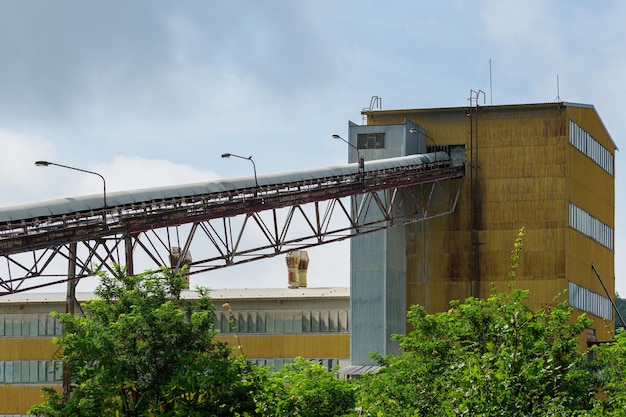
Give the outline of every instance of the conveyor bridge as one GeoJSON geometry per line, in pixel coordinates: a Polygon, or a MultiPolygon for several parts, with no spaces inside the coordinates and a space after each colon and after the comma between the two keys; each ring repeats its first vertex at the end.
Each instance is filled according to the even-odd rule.
{"type": "Polygon", "coordinates": [[[106,196],[94,195],[63,199],[0,209],[0,296],[66,282],[73,285],[83,277],[91,276],[96,269],[112,270],[114,264],[122,265],[131,273],[166,266],[179,270],[186,264],[191,275],[332,242],[391,227],[420,221],[452,212],[456,205],[464,175],[464,165],[454,167],[446,151],[365,162],[364,168],[354,164],[287,173],[113,193],[106,196]]]}

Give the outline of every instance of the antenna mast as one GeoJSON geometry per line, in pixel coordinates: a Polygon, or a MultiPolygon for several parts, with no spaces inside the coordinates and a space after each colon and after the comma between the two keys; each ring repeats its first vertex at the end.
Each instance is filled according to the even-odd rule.
{"type": "Polygon", "coordinates": [[[492,86],[492,61],[493,60],[489,59],[489,77],[490,101],[490,105],[493,105],[492,86]]]}
{"type": "Polygon", "coordinates": [[[555,100],[555,102],[560,102],[561,100],[560,98],[559,77],[557,73],[556,80],[557,92],[557,96],[555,100]]]}

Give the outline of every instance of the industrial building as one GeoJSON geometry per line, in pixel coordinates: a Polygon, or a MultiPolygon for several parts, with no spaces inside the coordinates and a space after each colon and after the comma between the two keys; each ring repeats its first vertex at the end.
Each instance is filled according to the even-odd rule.
{"type": "Polygon", "coordinates": [[[430,312],[446,311],[450,300],[471,297],[487,297],[493,289],[504,290],[510,281],[511,251],[520,228],[526,228],[524,250],[515,279],[517,287],[530,290],[530,302],[535,309],[550,304],[557,295],[576,309],[574,313],[586,312],[594,321],[593,329],[585,336],[589,342],[611,340],[613,324],[612,300],[615,291],[614,262],[615,171],[614,155],[617,148],[594,107],[590,105],[560,102],[543,104],[479,106],[480,92],[472,92],[468,107],[392,110],[363,110],[364,125],[349,123],[350,161],[384,158],[420,151],[424,142],[427,151],[465,149],[466,173],[455,211],[447,215],[370,235],[357,236],[351,240],[351,360],[353,364],[370,365],[369,352],[395,353],[398,349],[389,336],[406,331],[405,313],[410,305],[421,304],[430,312]]]}
{"type": "MultiPolygon", "coordinates": [[[[275,289],[237,289],[211,290],[210,295],[214,301],[216,310],[215,327],[220,333],[216,340],[239,346],[250,361],[279,368],[298,356],[314,360],[331,369],[337,365],[343,366],[349,363],[349,288],[307,288],[298,287],[275,289]],[[230,312],[225,303],[230,305],[235,321],[231,320],[230,312]],[[233,323],[237,325],[236,338],[233,323]]],[[[60,391],[62,383],[62,362],[54,358],[58,346],[52,343],[52,338],[61,335],[62,326],[49,314],[54,311],[64,312],[66,308],[66,296],[61,293],[22,293],[0,298],[0,417],[24,415],[31,406],[43,402],[41,388],[45,386],[56,386],[60,391]]],[[[93,297],[93,293],[77,293],[77,300],[84,302],[93,297]]],[[[183,291],[183,297],[192,299],[198,295],[195,291],[183,291]]]]}
{"type": "MultiPolygon", "coordinates": [[[[412,213],[408,207],[397,208],[425,220],[352,237],[350,288],[306,288],[294,275],[299,263],[289,258],[289,288],[277,289],[217,290],[210,292],[216,304],[216,326],[221,332],[220,339],[237,345],[225,302],[229,303],[236,317],[239,339],[247,357],[259,363],[280,366],[298,356],[318,360],[330,367],[337,365],[371,365],[370,352],[397,353],[397,345],[389,339],[392,334],[407,332],[406,311],[412,304],[421,304],[430,312],[447,311],[450,300],[488,296],[493,289],[503,290],[510,281],[511,248],[521,226],[526,229],[524,249],[515,279],[517,287],[531,290],[529,302],[536,308],[552,303],[555,297],[568,301],[576,313],[585,312],[594,320],[593,328],[580,343],[612,339],[614,283],[615,153],[617,149],[594,106],[564,102],[520,105],[478,106],[480,94],[473,91],[468,106],[448,108],[363,111],[364,124],[348,123],[348,162],[356,164],[362,182],[373,160],[431,153],[436,166],[438,155],[466,167],[463,179],[440,180],[411,193],[423,213],[412,213]]],[[[40,387],[61,384],[61,363],[53,359],[56,347],[50,340],[63,330],[48,313],[65,310],[66,295],[23,293],[0,297],[0,416],[21,415],[31,406],[41,400],[40,387]]],[[[396,191],[380,190],[380,202],[389,201],[396,191]]],[[[77,301],[87,300],[91,294],[76,294],[77,301]]],[[[365,216],[381,216],[373,211],[365,216]]]]}

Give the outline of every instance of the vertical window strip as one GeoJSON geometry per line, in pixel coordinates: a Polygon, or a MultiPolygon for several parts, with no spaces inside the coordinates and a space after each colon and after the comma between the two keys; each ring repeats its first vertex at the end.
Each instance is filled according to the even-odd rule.
{"type": "Polygon", "coordinates": [[[57,319],[48,314],[0,314],[0,337],[32,337],[61,336],[63,333],[63,327],[57,319]]]}
{"type": "Polygon", "coordinates": [[[582,152],[608,173],[613,176],[613,161],[614,157],[609,150],[604,147],[594,138],[572,120],[570,119],[569,143],[582,152]]]}
{"type": "Polygon", "coordinates": [[[33,360],[29,361],[0,361],[0,384],[13,383],[57,383],[62,381],[62,361],[38,360],[33,360]]]}
{"type": "Polygon", "coordinates": [[[613,250],[613,229],[599,220],[589,214],[572,203],[569,203],[569,225],[574,229],[597,241],[597,242],[611,250],[613,250]]]}
{"type": "MultiPolygon", "coordinates": [[[[284,366],[293,363],[295,359],[287,358],[257,358],[253,359],[247,359],[248,362],[258,365],[263,366],[273,366],[275,371],[277,371],[284,366]]],[[[315,358],[305,358],[310,361],[317,363],[326,367],[329,372],[333,370],[336,365],[337,367],[340,363],[340,358],[323,358],[319,359],[315,358]]]]}
{"type": "MultiPolygon", "coordinates": [[[[273,333],[277,334],[288,333],[348,333],[349,319],[349,310],[345,309],[335,310],[301,310],[267,311],[242,311],[238,313],[235,324],[239,334],[254,333],[273,333]]],[[[228,312],[216,312],[214,328],[223,334],[234,334],[234,327],[230,322],[230,316],[228,312]]]]}

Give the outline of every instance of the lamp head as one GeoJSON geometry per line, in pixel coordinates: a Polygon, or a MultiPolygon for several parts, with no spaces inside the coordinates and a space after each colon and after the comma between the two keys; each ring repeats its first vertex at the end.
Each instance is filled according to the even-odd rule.
{"type": "Polygon", "coordinates": [[[340,135],[336,134],[333,134],[332,137],[334,139],[342,139],[340,135]]]}
{"type": "Polygon", "coordinates": [[[228,158],[232,155],[229,153],[225,153],[220,156],[223,158],[228,158]]]}
{"type": "Polygon", "coordinates": [[[39,167],[42,166],[49,166],[50,164],[50,162],[46,161],[37,161],[36,160],[35,165],[39,167]]]}

